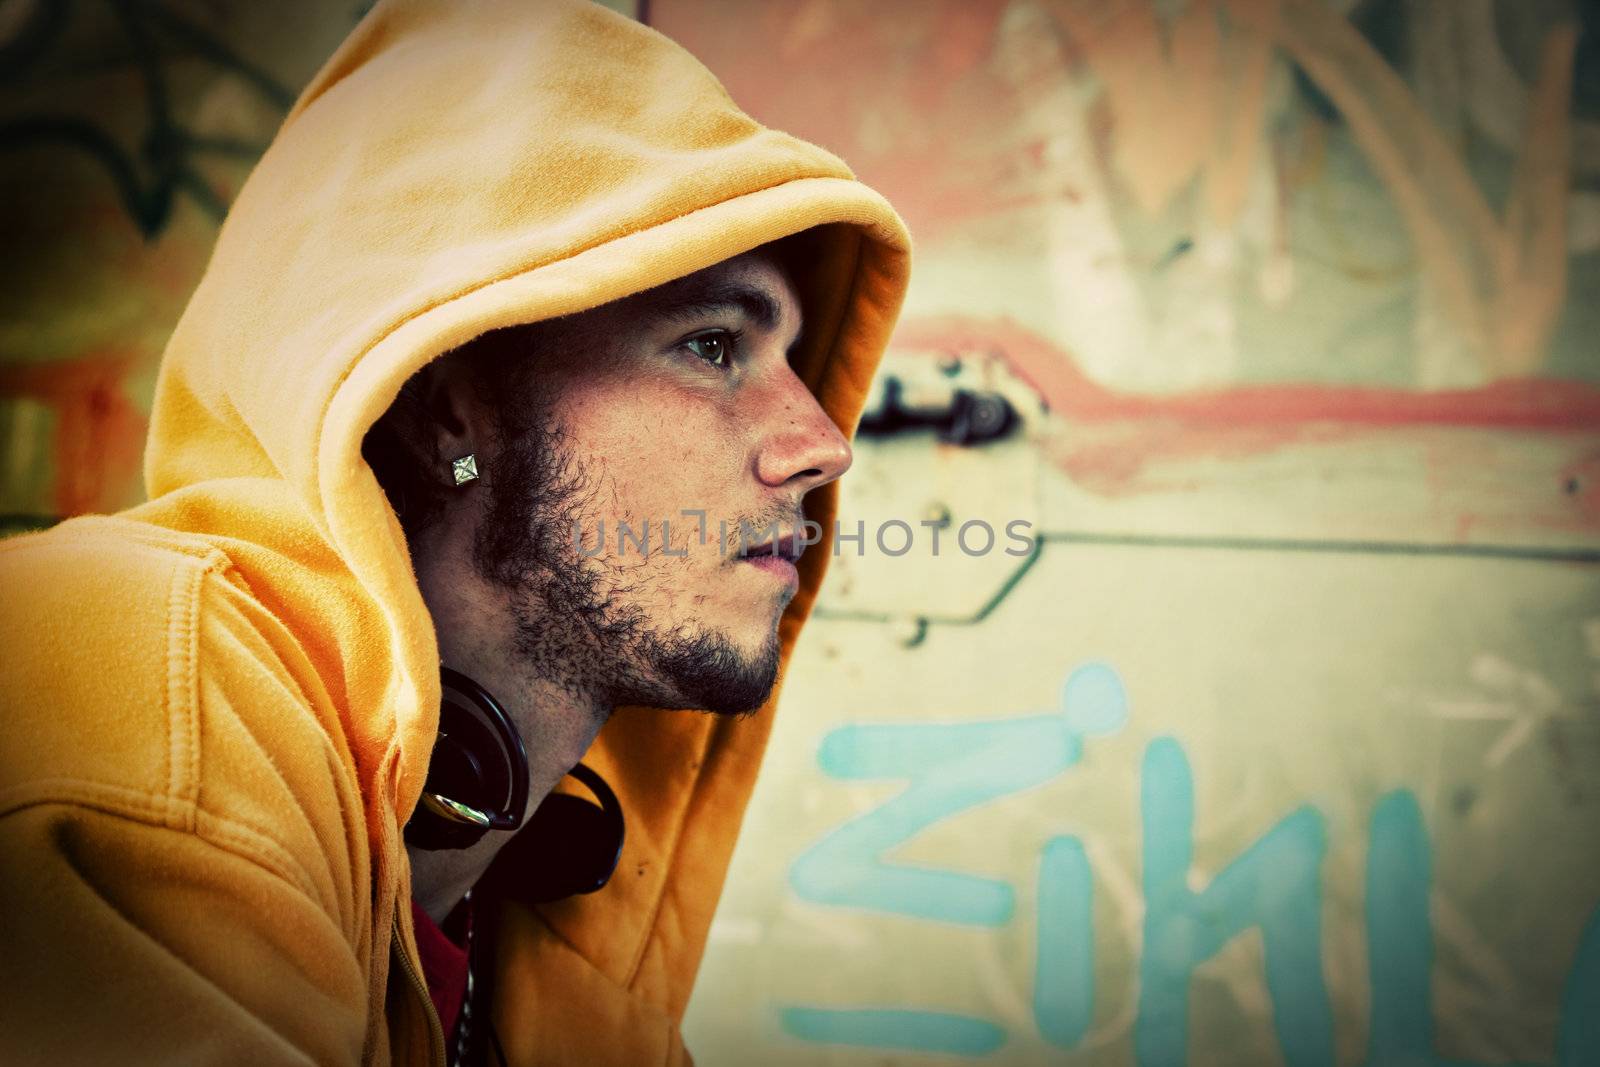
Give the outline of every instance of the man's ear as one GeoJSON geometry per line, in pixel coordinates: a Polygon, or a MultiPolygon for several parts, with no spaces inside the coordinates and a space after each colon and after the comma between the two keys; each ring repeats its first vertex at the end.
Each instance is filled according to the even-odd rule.
{"type": "Polygon", "coordinates": [[[482,457],[491,444],[491,413],[483,402],[478,387],[464,362],[447,356],[435,360],[419,371],[414,381],[420,418],[417,428],[421,434],[423,447],[432,453],[432,461],[447,469],[453,460],[471,453],[482,457]]]}

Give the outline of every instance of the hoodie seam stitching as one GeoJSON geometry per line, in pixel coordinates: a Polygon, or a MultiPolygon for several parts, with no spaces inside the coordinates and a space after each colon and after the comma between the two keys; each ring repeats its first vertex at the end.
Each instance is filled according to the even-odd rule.
{"type": "Polygon", "coordinates": [[[74,516],[49,529],[50,538],[48,542],[31,535],[20,535],[0,543],[0,553],[10,555],[68,545],[87,547],[101,547],[108,541],[115,543],[125,540],[131,541],[142,548],[204,562],[212,566],[221,555],[220,549],[208,544],[189,544],[160,535],[167,534],[190,536],[180,531],[151,528],[151,532],[141,529],[126,529],[134,520],[118,521],[118,529],[110,529],[113,520],[121,520],[116,516],[74,516]],[[81,524],[94,524],[86,529],[81,524]]]}
{"type": "Polygon", "coordinates": [[[229,562],[221,551],[212,549],[188,555],[197,563],[176,568],[169,600],[167,675],[165,709],[169,735],[166,768],[168,815],[174,829],[194,831],[198,809],[201,762],[197,672],[200,598],[205,578],[229,562]]]}
{"type": "Polygon", "coordinates": [[[47,806],[72,807],[188,835],[264,869],[294,887],[314,903],[321,899],[307,873],[282,846],[258,829],[239,820],[202,811],[192,803],[112,785],[75,779],[48,779],[0,796],[0,819],[9,818],[28,808],[47,806]],[[173,807],[186,808],[186,812],[172,812],[173,807]]]}
{"type": "Polygon", "coordinates": [[[189,815],[182,810],[181,803],[189,788],[185,773],[188,768],[187,751],[193,727],[189,720],[190,702],[184,699],[188,669],[188,649],[191,626],[191,612],[197,575],[189,568],[175,568],[169,595],[168,608],[165,716],[168,727],[168,742],[166,755],[166,815],[172,829],[192,829],[189,815]]]}

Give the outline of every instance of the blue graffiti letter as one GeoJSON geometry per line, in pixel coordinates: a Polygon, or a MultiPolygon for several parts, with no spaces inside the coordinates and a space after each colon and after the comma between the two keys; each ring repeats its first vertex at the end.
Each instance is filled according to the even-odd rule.
{"type": "Polygon", "coordinates": [[[1034,1001],[1034,1015],[1041,1034],[1052,1043],[1067,1048],[1077,1046],[1091,1025],[1093,1008],[1093,930],[1091,870],[1081,842],[1072,836],[1050,840],[1042,854],[1038,888],[1037,948],[1034,1001]]]}
{"type": "MultiPolygon", "coordinates": [[[[1431,848],[1417,800],[1409,790],[1399,789],[1382,797],[1371,820],[1365,893],[1371,995],[1371,1018],[1367,1061],[1368,1067],[1442,1067],[1447,1063],[1436,1055],[1431,976],[1433,949],[1429,901],[1431,889],[1431,848]]],[[[1563,997],[1557,1059],[1557,1067],[1579,1067],[1600,1062],[1600,913],[1595,914],[1581,939],[1563,997]]],[[[1458,1061],[1448,1061],[1454,1067],[1475,1067],[1458,1061]]]]}
{"type": "Polygon", "coordinates": [[[1000,797],[1042,784],[1078,760],[1085,733],[1105,733],[1120,727],[1126,716],[1126,696],[1116,672],[1107,665],[1091,662],[1074,670],[1062,690],[1062,712],[1006,720],[956,724],[890,724],[841,727],[826,737],[817,758],[827,775],[845,780],[909,780],[909,786],[883,805],[841,826],[797,858],[790,871],[790,883],[802,899],[829,905],[855,907],[960,924],[998,926],[1009,920],[1014,908],[1014,888],[1002,881],[951,871],[884,862],[882,855],[939,820],[1000,797]]]}
{"type": "Polygon", "coordinates": [[[1268,831],[1198,894],[1186,887],[1192,863],[1194,803],[1192,773],[1179,743],[1165,737],[1150,743],[1142,770],[1143,876],[1146,901],[1139,1012],[1135,1027],[1135,1051],[1140,1067],[1179,1067],[1186,1062],[1190,977],[1195,966],[1216,954],[1228,940],[1253,924],[1261,929],[1267,985],[1273,1001],[1275,1029],[1288,1067],[1332,1067],[1334,1049],[1331,1010],[1324,980],[1320,947],[1320,867],[1326,846],[1324,820],[1312,806],[1301,807],[1268,831]]]}

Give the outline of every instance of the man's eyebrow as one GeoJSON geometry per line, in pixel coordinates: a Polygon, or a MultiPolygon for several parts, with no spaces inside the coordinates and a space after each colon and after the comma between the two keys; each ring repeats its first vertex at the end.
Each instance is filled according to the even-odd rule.
{"type": "Polygon", "coordinates": [[[774,295],[762,287],[736,282],[726,282],[685,280],[679,283],[671,283],[644,297],[644,311],[666,320],[688,322],[710,315],[732,311],[742,313],[762,329],[773,330],[781,319],[781,309],[774,295]]]}

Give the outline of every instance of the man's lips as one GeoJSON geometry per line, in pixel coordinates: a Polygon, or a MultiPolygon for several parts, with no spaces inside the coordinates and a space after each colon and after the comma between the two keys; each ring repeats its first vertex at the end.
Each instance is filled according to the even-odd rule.
{"type": "Polygon", "coordinates": [[[740,553],[740,559],[753,559],[767,557],[776,557],[795,564],[807,547],[794,533],[790,533],[749,547],[740,553]]]}
{"type": "Polygon", "coordinates": [[[739,557],[738,561],[749,565],[753,570],[764,572],[779,580],[791,591],[798,589],[799,573],[795,561],[803,551],[805,546],[797,543],[793,537],[771,541],[759,546],[754,546],[739,557]]]}

